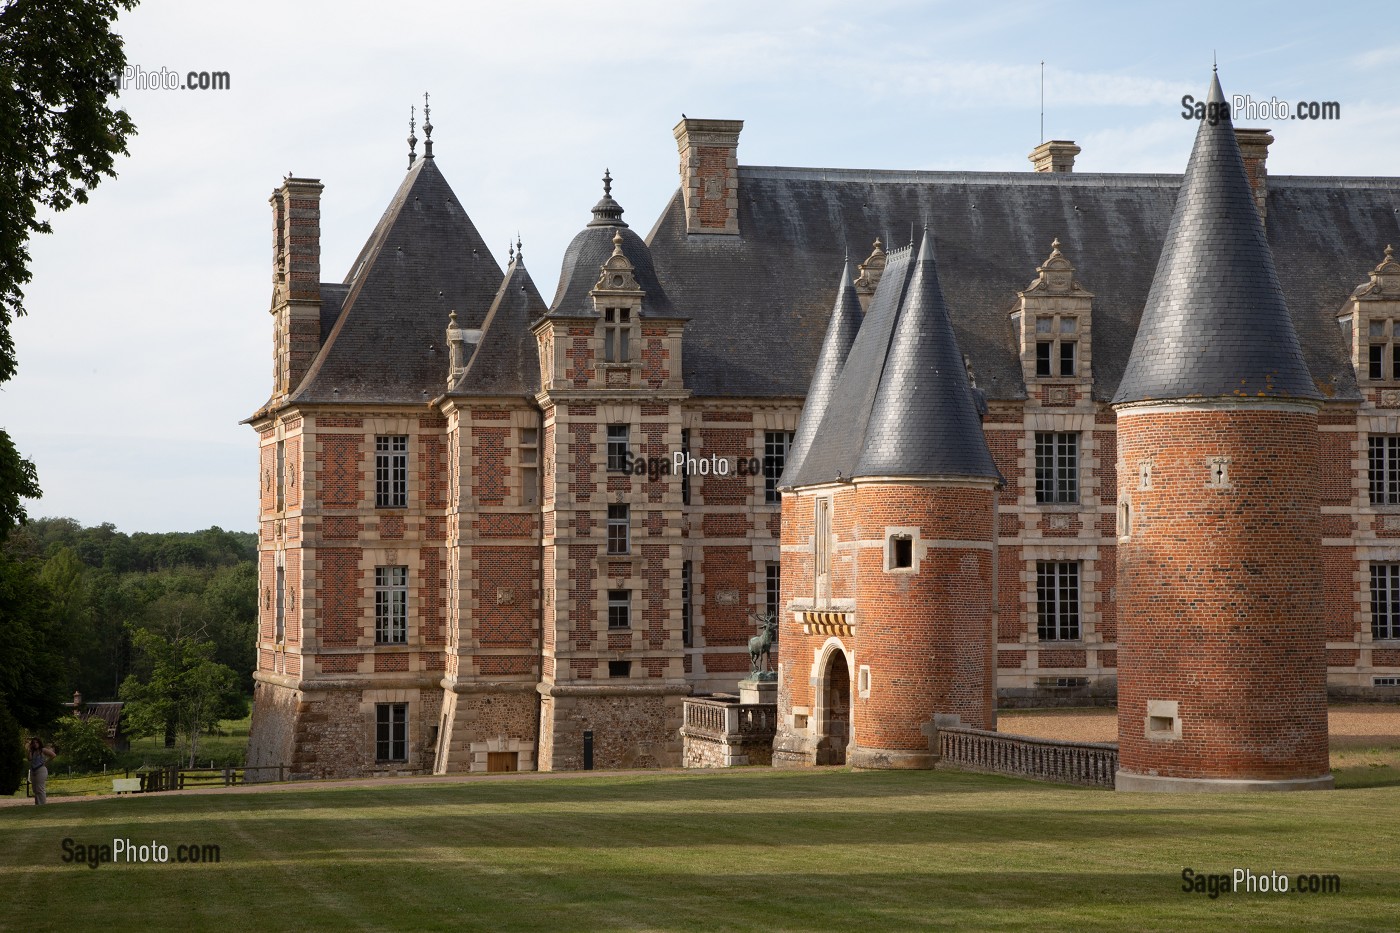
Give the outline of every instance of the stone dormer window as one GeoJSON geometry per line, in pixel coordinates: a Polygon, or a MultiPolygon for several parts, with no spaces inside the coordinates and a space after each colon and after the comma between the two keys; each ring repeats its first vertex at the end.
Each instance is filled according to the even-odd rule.
{"type": "Polygon", "coordinates": [[[1018,295],[1019,303],[1011,314],[1012,326],[1023,368],[1023,375],[1028,386],[1041,382],[1088,382],[1090,377],[1091,318],[1092,293],[1084,289],[1076,279],[1074,267],[1060,250],[1060,243],[1055,239],[1049,256],[1037,270],[1037,277],[1018,295]]]}
{"type": "Polygon", "coordinates": [[[1370,272],[1368,282],[1356,288],[1337,317],[1344,339],[1349,344],[1358,378],[1363,382],[1400,382],[1400,262],[1395,261],[1393,248],[1387,245],[1383,261],[1370,272]]]}
{"type": "Polygon", "coordinates": [[[641,312],[643,293],[635,277],[634,267],[622,251],[623,238],[620,230],[613,237],[614,249],[612,255],[602,264],[598,281],[591,293],[600,321],[603,365],[609,369],[608,385],[625,385],[629,378],[624,367],[630,367],[638,357],[638,335],[636,330],[641,312]]]}

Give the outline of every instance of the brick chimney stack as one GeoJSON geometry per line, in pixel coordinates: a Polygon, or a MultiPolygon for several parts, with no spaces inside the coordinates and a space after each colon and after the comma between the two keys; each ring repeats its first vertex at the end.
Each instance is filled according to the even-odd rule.
{"type": "Polygon", "coordinates": [[[691,234],[736,235],[740,234],[738,218],[738,179],[737,142],[744,123],[740,120],[709,120],[684,118],[672,129],[679,149],[681,188],[685,202],[687,232],[691,234]]]}
{"type": "Polygon", "coordinates": [[[1034,171],[1044,173],[1072,173],[1075,158],[1082,150],[1073,141],[1059,140],[1052,140],[1043,143],[1033,149],[1028,158],[1033,164],[1034,171]]]}
{"type": "Polygon", "coordinates": [[[1241,152],[1257,208],[1262,219],[1267,219],[1267,176],[1266,163],[1269,145],[1275,140],[1268,129],[1252,129],[1236,128],[1234,132],[1241,152]]]}
{"type": "Polygon", "coordinates": [[[295,389],[305,375],[320,346],[320,275],[319,252],[320,217],[319,202],[323,186],[318,179],[288,177],[271,197],[274,225],[274,290],[271,311],[274,317],[274,398],[283,399],[295,389]]]}

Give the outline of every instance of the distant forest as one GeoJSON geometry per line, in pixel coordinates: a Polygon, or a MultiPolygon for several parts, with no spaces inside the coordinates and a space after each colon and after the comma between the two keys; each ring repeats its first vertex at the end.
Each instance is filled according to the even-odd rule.
{"type": "Polygon", "coordinates": [[[35,519],[15,529],[0,548],[0,615],[10,615],[0,626],[0,653],[12,655],[0,661],[0,693],[6,693],[20,722],[37,723],[76,690],[87,700],[117,699],[124,680],[150,681],[161,643],[199,642],[207,647],[209,659],[232,670],[241,694],[251,694],[257,603],[256,534],[212,528],[195,532],[125,534],[109,523],[87,528],[68,518],[35,519]]]}

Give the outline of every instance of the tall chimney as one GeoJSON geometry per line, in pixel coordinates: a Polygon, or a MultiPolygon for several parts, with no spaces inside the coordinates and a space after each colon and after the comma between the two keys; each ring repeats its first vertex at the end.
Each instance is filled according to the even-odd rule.
{"type": "Polygon", "coordinates": [[[678,145],[680,161],[680,177],[686,213],[686,230],[693,234],[739,235],[737,142],[744,123],[740,120],[709,120],[684,118],[672,129],[678,145]]]}
{"type": "Polygon", "coordinates": [[[1235,136],[1242,155],[1252,191],[1261,218],[1266,220],[1267,210],[1267,176],[1266,163],[1269,145],[1275,140],[1268,129],[1253,129],[1235,128],[1235,136]]]}
{"type": "Polygon", "coordinates": [[[1075,157],[1082,151],[1073,141],[1059,140],[1052,140],[1043,143],[1033,149],[1028,158],[1033,164],[1034,171],[1045,173],[1068,173],[1072,172],[1075,157]]]}
{"type": "Polygon", "coordinates": [[[274,230],[274,290],[271,311],[274,317],[274,398],[283,399],[294,390],[305,375],[320,346],[320,267],[319,263],[320,197],[323,186],[318,179],[289,177],[272,195],[274,230]]]}

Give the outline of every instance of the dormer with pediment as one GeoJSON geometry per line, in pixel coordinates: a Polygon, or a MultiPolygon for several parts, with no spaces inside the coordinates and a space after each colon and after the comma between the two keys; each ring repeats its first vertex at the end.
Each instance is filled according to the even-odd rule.
{"type": "Polygon", "coordinates": [[[1395,260],[1393,246],[1386,245],[1382,262],[1369,273],[1369,280],[1356,288],[1337,316],[1363,394],[1373,403],[1394,407],[1400,403],[1400,339],[1400,261],[1395,260]],[[1384,391],[1390,397],[1383,399],[1378,395],[1384,391]]]}
{"type": "Polygon", "coordinates": [[[541,369],[541,386],[544,391],[579,390],[631,390],[653,392],[682,391],[681,336],[685,319],[677,315],[656,276],[647,244],[622,220],[623,209],[611,196],[611,176],[605,172],[603,198],[592,208],[593,219],[572,241],[565,256],[559,287],[549,312],[535,325],[541,369]]]}
{"type": "Polygon", "coordinates": [[[1072,263],[1063,255],[1057,238],[1046,261],[1036,269],[1036,278],[1022,291],[1017,293],[1018,301],[1009,318],[1021,363],[1028,397],[1045,405],[1064,406],[1088,401],[1092,380],[1092,294],[1079,283],[1072,263]]]}

